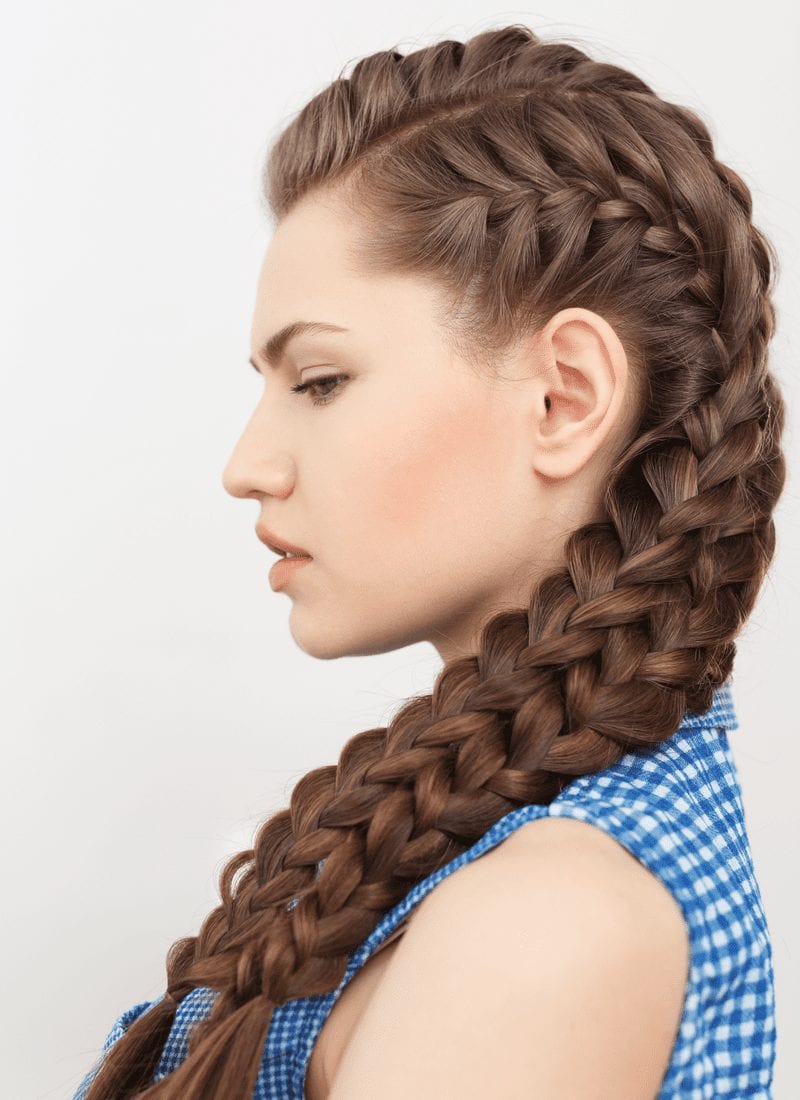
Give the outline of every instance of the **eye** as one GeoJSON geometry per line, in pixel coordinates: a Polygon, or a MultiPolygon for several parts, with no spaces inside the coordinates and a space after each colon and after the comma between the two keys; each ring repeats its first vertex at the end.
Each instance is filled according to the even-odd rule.
{"type": "Polygon", "coordinates": [[[342,380],[346,380],[349,376],[345,374],[332,374],[334,375],[323,376],[291,387],[292,392],[298,394],[302,394],[311,388],[324,385],[331,382],[336,383],[334,389],[321,397],[312,399],[312,404],[317,405],[321,405],[326,404],[333,400],[341,385],[342,380]]]}

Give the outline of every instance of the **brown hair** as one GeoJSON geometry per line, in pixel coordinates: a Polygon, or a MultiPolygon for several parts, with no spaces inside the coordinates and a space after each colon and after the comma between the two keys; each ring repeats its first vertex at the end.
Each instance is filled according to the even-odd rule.
{"type": "Polygon", "coordinates": [[[781,446],[785,406],[766,354],[776,324],[771,285],[778,260],[770,243],[752,224],[752,196],[739,174],[716,159],[710,133],[696,113],[661,98],[635,74],[516,24],[402,53],[386,49],[365,58],[309,101],[272,144],[265,168],[265,200],[278,221],[309,193],[338,194],[353,212],[353,255],[364,269],[431,277],[449,298],[444,322],[464,355],[484,364],[563,307],[585,306],[613,323],[640,377],[641,412],[632,439],[622,443],[602,498],[602,518],[573,531],[564,545],[564,564],[534,584],[527,608],[498,613],[483,626],[477,653],[445,662],[430,693],[406,700],[387,726],[364,730],[347,741],[336,764],[313,769],[295,784],[289,805],[259,825],[252,848],[231,857],[220,876],[221,900],[196,935],[176,941],[167,956],[166,994],[111,1047],[86,1100],[120,1100],[132,1096],[211,1100],[252,1096],[274,1006],[338,987],[350,955],[413,885],[467,849],[499,818],[521,804],[549,804],[572,778],[609,767],[627,751],[643,751],[670,738],[686,712],[705,711],[732,669],[738,633],[752,610],[775,550],[773,512],[786,478],[781,446]],[[156,1085],[149,1085],[181,998],[198,985],[219,991],[209,1017],[194,1027],[186,1060],[156,1085]]]}

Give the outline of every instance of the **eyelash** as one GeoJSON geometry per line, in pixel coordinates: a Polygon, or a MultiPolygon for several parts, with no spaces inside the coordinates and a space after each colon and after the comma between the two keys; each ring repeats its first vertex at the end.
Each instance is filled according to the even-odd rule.
{"type": "Polygon", "coordinates": [[[330,393],[322,398],[312,399],[312,404],[317,406],[326,404],[333,400],[340,387],[342,381],[349,377],[345,374],[336,374],[332,375],[324,376],[290,387],[292,392],[298,394],[304,394],[309,388],[329,382],[335,382],[340,383],[330,393]]]}

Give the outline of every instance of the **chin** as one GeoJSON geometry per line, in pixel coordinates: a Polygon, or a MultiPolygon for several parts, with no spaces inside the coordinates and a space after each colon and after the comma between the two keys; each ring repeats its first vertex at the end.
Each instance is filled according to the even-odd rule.
{"type": "Polygon", "coordinates": [[[298,648],[309,656],[321,660],[331,660],[342,657],[375,655],[394,651],[423,639],[400,634],[387,626],[384,630],[377,629],[368,633],[354,625],[352,632],[343,631],[341,622],[337,623],[335,629],[325,629],[324,625],[312,622],[302,623],[295,614],[297,608],[293,607],[289,623],[290,634],[298,648]]]}
{"type": "Polygon", "coordinates": [[[330,629],[326,630],[324,625],[310,621],[305,623],[297,621],[296,607],[293,606],[289,622],[289,629],[293,640],[299,649],[310,657],[322,660],[330,660],[354,654],[346,642],[340,631],[330,629]]]}

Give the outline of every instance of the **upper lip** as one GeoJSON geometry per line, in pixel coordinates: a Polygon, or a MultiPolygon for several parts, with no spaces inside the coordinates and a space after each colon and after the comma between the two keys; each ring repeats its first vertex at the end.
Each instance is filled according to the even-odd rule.
{"type": "Polygon", "coordinates": [[[296,554],[310,556],[306,550],[287,541],[277,536],[259,522],[256,526],[256,533],[259,539],[273,551],[282,555],[285,555],[287,551],[296,554]]]}

